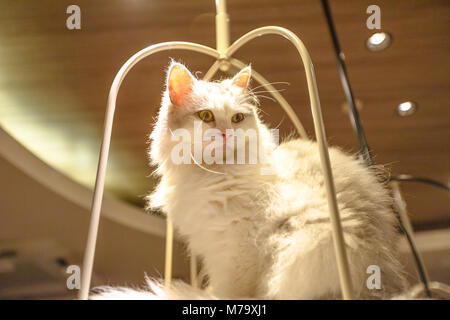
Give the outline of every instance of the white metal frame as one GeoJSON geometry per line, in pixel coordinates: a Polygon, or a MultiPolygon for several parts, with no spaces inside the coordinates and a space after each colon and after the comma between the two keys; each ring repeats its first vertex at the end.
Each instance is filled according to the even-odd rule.
{"type": "MultiPolygon", "coordinates": [[[[250,31],[229,46],[229,19],[226,10],[226,0],[216,0],[216,24],[217,50],[195,43],[174,41],[152,45],[138,52],[126,61],[117,74],[110,89],[105,118],[104,131],[99,160],[91,212],[91,218],[86,249],[83,264],[81,286],[78,299],[87,299],[91,280],[100,215],[113,121],[118,91],[123,80],[129,71],[142,59],[158,52],[175,49],[194,51],[208,55],[216,59],[216,61],[205,75],[205,79],[209,79],[220,69],[226,71],[232,65],[240,68],[246,64],[231,57],[237,50],[251,40],[263,35],[279,35],[289,40],[296,48],[300,56],[305,70],[316,136],[325,182],[335,252],[339,273],[342,295],[344,299],[353,299],[353,293],[343,234],[336,197],[335,189],[319,98],[313,65],[308,52],[302,41],[292,32],[284,28],[273,26],[263,27],[250,31]]],[[[261,75],[254,71],[252,77],[271,92],[273,97],[278,101],[294,124],[300,136],[306,137],[306,133],[300,121],[293,110],[287,102],[261,75]]],[[[166,244],[165,281],[166,286],[170,286],[171,279],[172,261],[173,227],[171,221],[168,217],[167,222],[166,244]]]]}

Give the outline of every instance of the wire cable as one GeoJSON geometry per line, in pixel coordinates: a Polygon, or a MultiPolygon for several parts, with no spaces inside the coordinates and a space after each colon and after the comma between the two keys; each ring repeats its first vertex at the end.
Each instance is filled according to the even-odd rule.
{"type": "MultiPolygon", "coordinates": [[[[354,96],[351,87],[344,59],[344,54],[341,49],[329,5],[328,0],[321,0],[321,2],[333,45],[338,66],[341,83],[348,103],[350,120],[355,134],[358,140],[360,151],[360,155],[369,168],[374,164],[364,131],[355,102],[354,96]]],[[[420,278],[424,286],[428,297],[431,297],[430,291],[428,286],[425,268],[422,262],[414,244],[414,240],[412,235],[405,226],[396,207],[393,205],[393,210],[396,215],[402,230],[406,236],[412,252],[420,278]]],[[[429,179],[423,178],[422,183],[425,180],[430,183],[429,179]]]]}
{"type": "Polygon", "coordinates": [[[344,55],[341,49],[332,17],[330,8],[327,0],[322,0],[322,5],[326,19],[336,56],[341,82],[349,107],[349,114],[351,123],[358,140],[360,149],[360,155],[369,167],[373,165],[373,161],[363,128],[356,105],[353,93],[348,76],[346,66],[344,60],[344,55]]]}
{"type": "Polygon", "coordinates": [[[401,174],[399,175],[393,176],[389,178],[390,181],[411,182],[415,182],[427,184],[448,191],[450,191],[450,184],[446,184],[436,180],[430,178],[414,176],[406,174],[401,174]]]}

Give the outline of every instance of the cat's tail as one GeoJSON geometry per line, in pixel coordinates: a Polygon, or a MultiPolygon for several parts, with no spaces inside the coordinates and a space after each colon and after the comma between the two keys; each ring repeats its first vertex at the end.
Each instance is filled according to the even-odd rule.
{"type": "Polygon", "coordinates": [[[170,288],[166,288],[161,280],[146,278],[146,286],[141,289],[135,289],[124,287],[118,287],[104,286],[95,288],[89,298],[92,300],[216,300],[219,298],[203,290],[191,286],[181,281],[176,281],[171,284],[170,288]]]}

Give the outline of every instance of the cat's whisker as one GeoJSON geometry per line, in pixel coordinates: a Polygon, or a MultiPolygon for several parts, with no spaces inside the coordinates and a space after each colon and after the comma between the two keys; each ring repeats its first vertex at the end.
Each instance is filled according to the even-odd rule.
{"type": "Polygon", "coordinates": [[[285,115],[283,115],[283,117],[279,123],[274,129],[278,129],[285,119],[285,115]]]}
{"type": "MultiPolygon", "coordinates": [[[[193,160],[194,164],[201,168],[202,169],[208,172],[218,174],[224,175],[226,173],[220,172],[219,172],[212,170],[206,168],[201,165],[197,162],[192,154],[192,152],[190,152],[191,159],[193,160]]],[[[174,136],[174,135],[171,129],[169,128],[168,128],[172,136],[174,136]]]]}
{"type": "Polygon", "coordinates": [[[201,165],[196,161],[191,152],[190,153],[191,158],[194,162],[194,164],[195,164],[202,169],[208,172],[218,174],[225,175],[225,173],[221,172],[219,172],[212,170],[206,168],[201,165]]]}
{"type": "Polygon", "coordinates": [[[265,98],[274,102],[278,102],[273,98],[268,96],[263,95],[259,95],[256,97],[261,98],[259,97],[264,98],[265,98]]]}
{"type": "Polygon", "coordinates": [[[256,96],[248,96],[238,101],[239,104],[241,104],[245,103],[249,101],[251,101],[257,105],[259,106],[260,105],[260,101],[258,100],[256,96]]]}
{"type": "Polygon", "coordinates": [[[281,89],[277,90],[263,90],[255,92],[253,92],[251,93],[257,96],[260,93],[265,93],[280,92],[286,91],[286,89],[281,89]]]}
{"type": "Polygon", "coordinates": [[[244,102],[252,101],[256,103],[257,104],[259,104],[259,102],[257,98],[258,97],[253,96],[251,97],[246,97],[241,100],[239,100],[239,104],[246,103],[244,102]]]}
{"type": "Polygon", "coordinates": [[[173,132],[170,127],[168,127],[168,129],[170,132],[172,136],[173,138],[174,136],[173,132]]]}
{"type": "Polygon", "coordinates": [[[258,112],[259,111],[267,115],[267,116],[271,116],[269,113],[260,108],[258,108],[258,112]]]}
{"type": "Polygon", "coordinates": [[[290,85],[290,83],[288,82],[268,82],[270,83],[260,85],[255,87],[250,90],[249,91],[253,92],[254,90],[259,88],[264,87],[266,88],[268,85],[281,84],[290,85]]]}

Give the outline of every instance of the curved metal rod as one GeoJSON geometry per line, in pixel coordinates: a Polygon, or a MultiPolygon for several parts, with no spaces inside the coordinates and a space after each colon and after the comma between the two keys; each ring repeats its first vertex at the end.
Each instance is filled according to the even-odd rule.
{"type": "MultiPolygon", "coordinates": [[[[182,49],[189,50],[206,54],[218,59],[219,55],[216,50],[202,45],[186,42],[166,42],[153,45],[143,49],[132,56],[120,69],[116,75],[112,84],[109,94],[105,118],[104,129],[96,179],[92,206],[90,223],[86,249],[83,262],[81,285],[79,293],[79,299],[87,300],[91,280],[99,222],[104,186],[107,163],[109,151],[113,121],[118,91],[124,78],[132,67],[145,57],[158,52],[174,49],[182,49]]],[[[169,228],[172,223],[168,222],[169,228]]],[[[168,235],[172,234],[169,229],[168,235]]]]}
{"type": "Polygon", "coordinates": [[[406,174],[400,174],[395,176],[391,176],[389,179],[390,181],[411,182],[415,182],[427,184],[448,191],[450,191],[450,185],[430,178],[417,176],[414,176],[406,174]]]}
{"type": "MultiPolygon", "coordinates": [[[[343,52],[341,50],[331,11],[328,0],[321,0],[322,6],[330,34],[336,58],[341,82],[348,105],[350,120],[354,132],[357,137],[360,151],[359,155],[369,167],[375,164],[374,163],[368,143],[365,134],[364,129],[357,110],[353,93],[348,76],[343,52]]],[[[401,196],[399,197],[394,197],[395,201],[394,212],[400,220],[400,226],[404,231],[409,242],[412,253],[416,263],[417,270],[423,282],[425,288],[428,295],[430,294],[427,283],[425,282],[427,278],[426,274],[426,270],[414,243],[413,236],[413,232],[407,231],[407,225],[411,225],[406,211],[406,207],[400,202],[401,196]]],[[[397,190],[393,190],[394,194],[397,190]]]]}
{"type": "Polygon", "coordinates": [[[415,260],[418,265],[417,271],[420,279],[423,284],[426,295],[430,298],[432,297],[429,286],[429,276],[423,260],[422,256],[417,248],[412,225],[409,218],[407,208],[400,189],[399,182],[395,181],[391,181],[390,183],[394,198],[399,220],[400,220],[400,226],[403,230],[405,234],[407,240],[412,250],[413,255],[415,260]]]}
{"type": "Polygon", "coordinates": [[[172,220],[168,215],[166,218],[166,231],[165,264],[165,274],[164,272],[165,285],[168,289],[170,287],[172,278],[172,270],[173,248],[173,225],[172,220]]]}
{"type": "Polygon", "coordinates": [[[198,265],[197,257],[194,252],[191,251],[190,256],[190,278],[191,286],[195,287],[193,288],[199,288],[198,273],[197,263],[198,265]]]}
{"type": "Polygon", "coordinates": [[[302,41],[292,32],[284,28],[272,26],[255,29],[249,32],[237,40],[230,46],[226,52],[226,56],[229,57],[243,45],[251,40],[260,36],[272,34],[279,35],[285,37],[295,46],[301,57],[305,70],[315,130],[316,137],[318,144],[327,195],[329,212],[332,228],[334,246],[341,286],[342,294],[344,299],[353,299],[353,293],[348,262],[347,259],[343,234],[332,173],[323,121],[318,92],[313,65],[308,52],[302,41]]]}
{"type": "MultiPolygon", "coordinates": [[[[301,138],[308,139],[308,136],[301,122],[295,112],[290,105],[282,95],[259,73],[252,69],[252,76],[256,81],[267,89],[270,93],[277,101],[287,114],[290,119],[293,123],[295,127],[301,138]]],[[[229,58],[230,63],[235,67],[242,68],[246,66],[246,64],[237,59],[233,58],[229,58]]]]}
{"type": "Polygon", "coordinates": [[[218,60],[216,60],[212,66],[209,69],[203,77],[203,80],[208,81],[210,81],[212,77],[216,74],[220,67],[221,62],[218,60]]]}
{"type": "MultiPolygon", "coordinates": [[[[301,138],[305,139],[309,138],[302,124],[297,116],[295,112],[290,105],[286,100],[263,76],[253,69],[252,70],[252,77],[261,85],[269,91],[269,92],[285,111],[290,119],[293,123],[295,127],[301,138]]],[[[219,69],[220,65],[223,61],[218,60],[212,65],[203,78],[203,80],[209,81],[219,69]]],[[[241,69],[247,66],[244,62],[234,58],[228,58],[228,62],[232,65],[236,67],[241,69]]]]}
{"type": "MultiPolygon", "coordinates": [[[[339,215],[333,181],[323,122],[313,68],[308,52],[298,37],[288,30],[278,27],[265,27],[251,31],[236,41],[226,52],[228,57],[245,43],[258,36],[266,34],[276,34],[284,36],[290,40],[298,50],[304,64],[307,79],[316,134],[324,174],[333,233],[333,237],[339,272],[344,299],[350,299],[352,295],[351,285],[343,238],[342,228],[340,224],[339,215]]],[[[197,44],[185,42],[167,42],[148,47],[133,55],[120,69],[113,82],[109,95],[105,121],[105,126],[97,174],[87,246],[83,265],[82,286],[79,295],[80,299],[87,299],[92,272],[98,228],[105,176],[116,100],[119,87],[125,76],[132,67],[143,58],[157,52],[172,49],[185,49],[207,54],[218,59],[219,55],[217,51],[211,48],[197,44]]],[[[172,224],[169,220],[168,226],[172,224]]]]}

